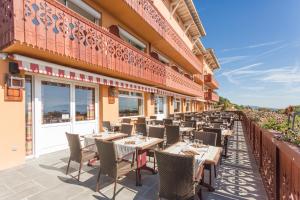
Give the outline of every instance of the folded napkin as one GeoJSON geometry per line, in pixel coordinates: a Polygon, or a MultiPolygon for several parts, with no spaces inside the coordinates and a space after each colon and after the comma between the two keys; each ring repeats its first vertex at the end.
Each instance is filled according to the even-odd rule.
{"type": "Polygon", "coordinates": [[[200,154],[196,151],[192,149],[187,149],[189,150],[185,150],[181,151],[184,153],[182,154],[189,155],[195,156],[200,154]]]}

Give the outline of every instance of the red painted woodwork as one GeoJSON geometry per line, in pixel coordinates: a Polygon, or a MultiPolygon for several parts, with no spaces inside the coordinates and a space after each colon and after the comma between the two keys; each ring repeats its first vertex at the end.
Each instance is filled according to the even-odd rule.
{"type": "MultiPolygon", "coordinates": [[[[90,65],[92,71],[101,68],[111,71],[119,75],[146,80],[155,86],[167,88],[193,96],[203,96],[202,87],[193,81],[175,71],[170,69],[165,65],[147,54],[130,45],[107,30],[89,21],[56,1],[50,0],[2,0],[0,3],[0,18],[0,49],[5,48],[16,42],[21,45],[34,47],[36,51],[43,51],[59,55],[64,56],[68,59],[84,62],[90,65]]],[[[162,34],[169,40],[174,37],[173,29],[159,26],[163,29],[162,34]],[[165,31],[169,32],[167,35],[165,31]]],[[[187,55],[188,51],[181,48],[177,45],[173,47],[187,55]]],[[[195,60],[194,54],[190,59],[191,61],[195,60]]],[[[154,22],[153,19],[146,19],[154,22]]],[[[199,63],[194,64],[200,67],[199,63]]],[[[148,5],[146,0],[144,3],[148,5]]]]}
{"type": "Polygon", "coordinates": [[[218,83],[215,79],[212,74],[206,74],[208,75],[204,75],[204,81],[206,85],[213,89],[217,89],[219,87],[218,83]]]}

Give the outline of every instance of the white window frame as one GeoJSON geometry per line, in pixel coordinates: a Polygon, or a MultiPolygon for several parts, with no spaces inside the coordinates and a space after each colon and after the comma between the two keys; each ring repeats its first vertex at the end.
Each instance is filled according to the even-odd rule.
{"type": "Polygon", "coordinates": [[[182,102],[180,98],[174,98],[173,106],[174,108],[174,113],[180,113],[182,109],[182,102]],[[176,102],[180,102],[180,104],[179,111],[177,112],[175,112],[175,106],[174,105],[178,103],[176,102]]]}
{"type": "Polygon", "coordinates": [[[142,115],[126,116],[122,116],[121,118],[120,114],[120,110],[119,109],[120,105],[120,101],[117,103],[119,103],[118,108],[118,115],[120,119],[125,118],[132,118],[141,117],[145,116],[145,104],[144,93],[139,91],[130,90],[124,89],[119,89],[118,92],[118,98],[121,97],[131,98],[138,99],[142,99],[143,102],[141,103],[143,104],[142,115]],[[120,91],[130,92],[128,93],[131,94],[131,92],[143,94],[142,95],[141,97],[136,96],[126,95],[120,94],[120,91]]]}

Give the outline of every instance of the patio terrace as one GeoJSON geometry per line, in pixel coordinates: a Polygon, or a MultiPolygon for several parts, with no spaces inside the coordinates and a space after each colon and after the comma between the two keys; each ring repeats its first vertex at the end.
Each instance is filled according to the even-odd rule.
{"type": "MultiPolygon", "coordinates": [[[[11,169],[0,172],[0,200],[16,199],[39,200],[53,199],[54,196],[56,200],[65,199],[75,200],[84,199],[86,200],[91,199],[110,199],[113,194],[113,180],[105,176],[101,176],[101,188],[100,192],[95,192],[96,179],[99,163],[92,167],[84,166],[80,182],[71,177],[70,175],[66,176],[65,173],[69,155],[68,151],[61,151],[41,156],[37,159],[29,159],[24,165],[11,169]]],[[[219,168],[217,173],[218,175],[214,183],[216,190],[213,192],[209,192],[204,188],[203,199],[222,199],[226,200],[233,199],[267,199],[267,198],[256,163],[246,143],[241,122],[235,122],[234,128],[235,134],[229,141],[229,150],[227,159],[223,159],[222,164],[219,168]]],[[[118,182],[116,199],[129,200],[129,199],[142,200],[149,200],[158,199],[158,189],[159,179],[158,175],[153,175],[148,172],[143,171],[142,181],[144,186],[138,187],[135,184],[135,173],[133,172],[118,182]]],[[[72,176],[77,174],[78,165],[72,163],[70,170],[72,176]]],[[[205,174],[205,180],[208,180],[208,174],[205,174]]]]}

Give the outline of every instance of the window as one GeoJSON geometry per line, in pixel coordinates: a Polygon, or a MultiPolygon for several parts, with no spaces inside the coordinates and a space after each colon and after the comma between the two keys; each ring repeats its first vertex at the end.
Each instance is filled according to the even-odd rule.
{"type": "Polygon", "coordinates": [[[87,87],[79,86],[75,86],[75,103],[76,121],[78,121],[95,120],[95,90],[96,89],[87,87]]]}
{"type": "Polygon", "coordinates": [[[155,98],[155,114],[164,114],[164,97],[159,96],[155,98]]]}
{"type": "Polygon", "coordinates": [[[190,100],[186,100],[186,112],[189,112],[191,107],[191,103],[190,100]]]}
{"type": "Polygon", "coordinates": [[[66,84],[50,82],[46,81],[42,81],[41,93],[42,97],[42,123],[44,124],[61,123],[66,122],[70,122],[70,85],[66,84]]]}
{"type": "Polygon", "coordinates": [[[175,114],[176,112],[180,112],[181,110],[181,100],[179,99],[175,99],[174,102],[174,110],[175,114]]]}
{"type": "Polygon", "coordinates": [[[100,13],[85,3],[81,0],[58,0],[58,1],[66,6],[77,13],[89,20],[96,24],[101,25],[101,17],[102,19],[101,13],[100,13]]]}
{"type": "Polygon", "coordinates": [[[135,37],[122,28],[120,26],[119,28],[119,33],[121,38],[128,43],[138,49],[142,51],[145,51],[146,47],[146,45],[135,37]]]}
{"type": "Polygon", "coordinates": [[[119,91],[119,116],[121,117],[132,116],[136,116],[143,115],[144,105],[143,94],[138,92],[123,91],[119,91]]]}

